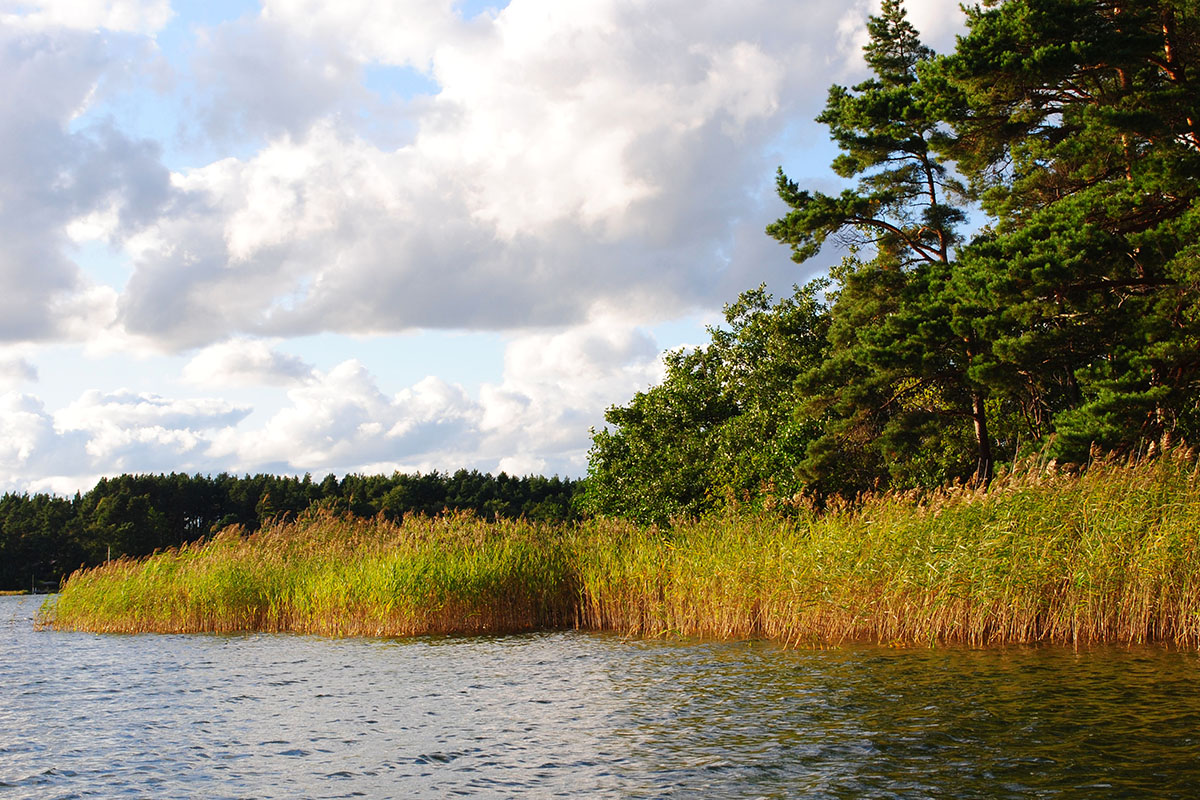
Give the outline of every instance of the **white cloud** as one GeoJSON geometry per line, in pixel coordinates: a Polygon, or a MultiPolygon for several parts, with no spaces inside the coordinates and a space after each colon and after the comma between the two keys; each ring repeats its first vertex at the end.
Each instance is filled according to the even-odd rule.
{"type": "Polygon", "coordinates": [[[910,20],[920,33],[924,42],[939,52],[951,52],[955,45],[955,36],[964,32],[964,16],[961,10],[959,0],[907,0],[905,6],[910,20]]]}
{"type": "MultiPolygon", "coordinates": [[[[273,137],[303,131],[325,115],[353,115],[371,96],[361,84],[361,64],[342,48],[332,49],[320,42],[297,35],[290,29],[265,16],[244,18],[201,31],[193,69],[203,99],[197,99],[197,119],[208,135],[220,143],[235,143],[264,136],[273,137]]],[[[334,9],[341,4],[325,4],[334,9]]]]}
{"type": "Polygon", "coordinates": [[[454,10],[455,0],[392,0],[386,4],[366,0],[342,0],[335,4],[321,0],[263,0],[263,18],[286,29],[291,36],[335,41],[348,56],[360,62],[377,62],[426,68],[435,51],[446,42],[455,41],[461,44],[470,37],[473,28],[484,29],[479,25],[464,25],[460,14],[454,10]]]}
{"type": "Polygon", "coordinates": [[[208,459],[205,453],[212,430],[234,425],[249,411],[214,400],[172,400],[153,395],[127,392],[103,393],[89,390],[73,403],[55,413],[47,410],[42,400],[32,395],[11,392],[0,395],[0,488],[28,491],[50,490],[65,492],[89,490],[100,475],[125,472],[218,471],[221,467],[208,459]]]}
{"type": "MultiPolygon", "coordinates": [[[[264,0],[262,13],[200,31],[188,75],[175,76],[191,93],[152,108],[141,95],[121,107],[122,91],[148,91],[140,72],[162,69],[150,38],[171,15],[167,2],[0,2],[0,275],[0,343],[12,343],[0,365],[0,390],[24,389],[40,366],[47,396],[63,396],[62,382],[25,342],[70,341],[91,353],[194,352],[177,377],[204,388],[269,387],[287,399],[279,410],[142,392],[89,391],[53,413],[35,396],[9,392],[0,403],[0,481],[9,486],[63,486],[119,471],[329,471],[479,468],[580,474],[590,425],[661,375],[656,342],[636,326],[718,306],[765,279],[777,290],[805,277],[761,229],[781,212],[771,182],[783,148],[826,133],[805,127],[858,52],[830,52],[840,30],[846,47],[861,40],[867,5],[715,0],[513,0],[503,11],[465,19],[453,0],[399,0],[389,3],[264,0]],[[322,332],[379,333],[423,328],[502,331],[508,340],[502,379],[473,392],[431,375],[394,394],[361,362],[314,371],[298,342],[290,356],[286,337],[322,332]],[[439,88],[412,101],[380,99],[362,81],[379,65],[417,69],[439,88]],[[193,151],[236,154],[169,172],[162,165],[170,129],[208,138],[193,151]],[[132,269],[128,281],[101,281],[80,268],[83,243],[109,244],[132,269]],[[378,125],[405,121],[404,135],[380,136],[378,125]],[[156,129],[157,143],[128,131],[156,129]]],[[[961,17],[948,0],[910,1],[913,21],[944,50],[961,17]]]]}
{"type": "Polygon", "coordinates": [[[232,405],[222,400],[210,399],[172,399],[149,393],[137,393],[125,390],[107,393],[89,389],[77,400],[54,415],[56,428],[63,430],[77,430],[92,431],[112,429],[128,430],[133,429],[202,431],[234,425],[249,413],[249,409],[232,405]]]}
{"type": "Polygon", "coordinates": [[[187,382],[195,385],[209,387],[272,385],[288,385],[311,378],[313,367],[297,357],[278,352],[263,340],[234,339],[205,349],[196,355],[183,369],[182,378],[187,382]]]}
{"type": "Polygon", "coordinates": [[[497,466],[497,472],[503,472],[513,476],[540,475],[546,474],[548,462],[544,458],[528,454],[524,454],[517,456],[511,456],[500,459],[497,466]]]}
{"type": "Polygon", "coordinates": [[[469,447],[457,438],[470,432],[472,416],[478,416],[474,404],[460,387],[449,385],[435,378],[428,378],[390,398],[380,391],[374,378],[359,361],[349,360],[324,373],[316,372],[311,381],[288,390],[289,405],[275,414],[261,429],[249,431],[224,430],[214,438],[212,456],[233,459],[240,469],[264,469],[269,466],[290,471],[353,471],[364,463],[397,462],[425,457],[437,449],[450,454],[469,447]]]}
{"type": "Polygon", "coordinates": [[[9,392],[0,396],[0,418],[4,423],[0,430],[0,462],[8,464],[18,464],[26,462],[36,453],[39,440],[44,438],[47,428],[44,410],[39,401],[28,395],[9,392]]]}
{"type": "Polygon", "coordinates": [[[31,395],[14,392],[0,393],[0,486],[7,490],[29,490],[35,482],[47,476],[68,475],[87,468],[89,461],[84,450],[87,438],[73,433],[64,434],[55,430],[52,417],[46,410],[41,400],[31,395]]]}
{"type": "Polygon", "coordinates": [[[615,320],[600,320],[565,332],[527,335],[512,342],[506,351],[504,379],[500,386],[485,386],[484,396],[488,401],[488,415],[483,421],[484,428],[492,430],[525,430],[531,423],[557,429],[562,413],[577,410],[595,411],[604,402],[642,388],[661,377],[658,350],[654,339],[642,331],[625,326],[615,320]]]}
{"type": "MultiPolygon", "coordinates": [[[[415,104],[419,125],[410,145],[384,151],[356,132],[352,114],[288,125],[254,156],[217,162],[173,176],[180,196],[153,228],[129,241],[136,269],[121,300],[122,325],[169,348],[200,346],[238,334],[285,336],[323,331],[370,333],[429,327],[504,329],[573,324],[603,307],[623,308],[629,320],[651,321],[722,302],[731,274],[742,288],[793,269],[781,248],[769,264],[722,259],[742,218],[760,230],[777,212],[760,200],[776,165],[764,149],[798,107],[823,92],[816,50],[836,14],[827,7],[782,11],[764,0],[741,5],[671,2],[636,4],[605,0],[567,5],[546,0],[516,0],[497,16],[463,22],[448,3],[435,3],[418,18],[449,31],[443,40],[422,28],[440,94],[415,104]]],[[[315,71],[354,57],[409,63],[426,53],[384,43],[411,32],[410,5],[366,21],[360,7],[278,3],[248,23],[256,32],[277,24],[308,41],[315,71]]],[[[287,69],[268,80],[233,59],[212,59],[230,70],[226,83],[260,82],[263,96],[289,97],[287,69]]]]}
{"type": "Polygon", "coordinates": [[[209,458],[233,464],[237,471],[331,472],[452,469],[468,467],[519,474],[544,469],[577,476],[584,468],[589,426],[601,424],[603,410],[659,379],[662,369],[656,344],[646,333],[605,320],[557,333],[535,333],[514,338],[507,348],[503,381],[485,386],[473,398],[460,386],[429,376],[390,396],[381,391],[375,377],[358,361],[350,360],[287,390],[288,404],[258,429],[227,428],[214,433],[209,458]]]}
{"type": "Polygon", "coordinates": [[[119,236],[130,232],[159,215],[169,196],[168,174],[159,161],[157,144],[127,138],[106,121],[72,130],[72,119],[87,103],[105,74],[126,69],[138,56],[102,35],[67,31],[29,31],[0,26],[0,149],[5,153],[0,168],[0,234],[0,341],[87,340],[112,322],[116,312],[112,296],[98,295],[73,260],[73,236],[119,236]]]}
{"type": "Polygon", "coordinates": [[[162,29],[173,15],[169,0],[37,0],[3,0],[0,4],[0,24],[27,29],[56,28],[71,28],[89,31],[99,29],[144,34],[152,34],[162,29]]]}
{"type": "Polygon", "coordinates": [[[285,405],[259,422],[250,408],[215,399],[174,398],[146,392],[89,390],[56,412],[48,411],[36,396],[13,393],[0,396],[0,464],[0,486],[25,488],[50,487],[88,488],[98,475],[125,472],[220,472],[325,473],[453,470],[462,467],[519,474],[542,472],[579,476],[585,469],[589,427],[601,424],[604,409],[657,381],[663,372],[657,343],[646,333],[610,316],[558,332],[531,332],[513,336],[507,346],[502,380],[482,386],[477,394],[430,375],[392,394],[381,391],[377,377],[353,358],[323,372],[282,356],[263,342],[235,340],[199,353],[184,370],[185,377],[198,382],[262,383],[274,376],[287,387],[285,405]]]}
{"type": "Polygon", "coordinates": [[[72,473],[63,475],[50,475],[27,481],[10,484],[15,487],[19,486],[20,490],[35,494],[56,494],[62,496],[70,496],[76,493],[82,494],[94,488],[101,478],[105,477],[104,473],[98,472],[90,475],[72,473]]]}
{"type": "Polygon", "coordinates": [[[586,463],[586,451],[590,444],[589,428],[603,425],[602,412],[611,405],[626,402],[634,393],[662,380],[663,369],[657,344],[652,337],[615,319],[602,318],[580,327],[557,333],[527,335],[511,342],[506,353],[504,378],[500,385],[485,385],[480,392],[483,409],[480,427],[487,435],[487,451],[504,455],[497,467],[520,475],[537,463],[561,473],[581,475],[586,463]]]}
{"type": "Polygon", "coordinates": [[[124,390],[108,393],[89,389],[78,399],[52,415],[54,431],[61,441],[83,442],[82,448],[86,455],[74,469],[81,474],[135,472],[198,471],[212,470],[213,464],[206,457],[208,431],[226,428],[235,425],[250,413],[250,409],[211,399],[171,399],[148,393],[136,393],[124,390]]]}
{"type": "Polygon", "coordinates": [[[38,378],[38,372],[35,366],[23,357],[0,357],[0,390],[11,389],[28,382],[36,382],[38,378]]]}

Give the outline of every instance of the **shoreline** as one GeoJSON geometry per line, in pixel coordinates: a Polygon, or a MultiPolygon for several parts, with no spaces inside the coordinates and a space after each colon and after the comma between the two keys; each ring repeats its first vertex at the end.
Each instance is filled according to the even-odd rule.
{"type": "Polygon", "coordinates": [[[136,561],[119,561],[70,576],[44,623],[46,627],[104,632],[290,632],[334,636],[510,633],[571,628],[650,638],[765,639],[793,648],[854,641],[887,644],[1163,644],[1200,649],[1200,467],[1186,452],[1133,466],[1098,462],[1081,476],[1034,470],[997,482],[987,494],[960,490],[923,498],[884,496],[823,515],[744,513],[680,523],[667,531],[601,519],[570,527],[521,522],[485,523],[472,517],[410,518],[399,524],[315,514],[246,536],[229,529],[208,541],[136,561]]]}

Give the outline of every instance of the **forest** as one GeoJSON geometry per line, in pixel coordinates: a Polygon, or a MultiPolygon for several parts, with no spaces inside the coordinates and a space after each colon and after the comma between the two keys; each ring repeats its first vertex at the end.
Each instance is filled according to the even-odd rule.
{"type": "Polygon", "coordinates": [[[292,521],[311,509],[367,519],[379,517],[396,522],[408,514],[432,516],[447,512],[468,512],[481,520],[512,519],[564,522],[578,518],[575,500],[580,482],[559,478],[494,476],[461,469],[455,473],[395,474],[388,476],[347,475],[340,480],[330,474],[322,480],[268,475],[124,475],[100,480],[89,492],[65,498],[44,494],[6,494],[0,498],[0,590],[54,590],[71,571],[127,556],[136,557],[201,540],[233,524],[250,533],[268,523],[292,521]]]}
{"type": "Polygon", "coordinates": [[[801,186],[780,169],[777,190],[788,211],[765,231],[802,263],[817,259],[824,275],[778,301],[759,287],[725,307],[727,325],[711,329],[707,345],[668,354],[666,380],[607,412],[605,426],[594,433],[584,506],[593,513],[660,523],[741,504],[778,508],[957,484],[986,487],[998,471],[1030,457],[1083,466],[1095,453],[1146,456],[1167,442],[1195,442],[1200,426],[1200,48],[1200,4],[1192,0],[1010,0],[967,8],[967,28],[952,54],[938,55],[923,44],[899,0],[886,0],[870,24],[865,59],[872,76],[853,87],[832,86],[820,117],[840,152],[830,167],[845,189],[832,195],[801,186]]]}

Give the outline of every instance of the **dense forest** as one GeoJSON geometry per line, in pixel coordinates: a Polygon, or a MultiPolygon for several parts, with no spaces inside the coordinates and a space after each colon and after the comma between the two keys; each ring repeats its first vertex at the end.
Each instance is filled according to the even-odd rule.
{"type": "Polygon", "coordinates": [[[289,520],[312,508],[370,518],[380,515],[395,522],[411,512],[431,516],[447,511],[473,513],[482,519],[513,518],[565,522],[576,518],[579,482],[556,478],[495,476],[461,469],[453,474],[440,473],[382,476],[347,475],[340,481],[331,474],[318,482],[309,477],[250,476],[128,475],[101,480],[92,490],[71,499],[42,494],[6,494],[0,498],[0,590],[55,589],[63,577],[82,565],[92,566],[114,557],[146,555],[158,550],[200,540],[231,524],[252,532],[269,520],[289,520]]]}
{"type": "Polygon", "coordinates": [[[726,308],[727,327],[713,329],[707,346],[669,354],[665,382],[608,411],[604,429],[594,432],[585,505],[592,512],[660,522],[742,502],[779,506],[962,482],[986,487],[1000,466],[1029,454],[1082,465],[1094,452],[1144,454],[1166,438],[1193,443],[1200,432],[1200,16],[1198,0],[1005,0],[967,9],[967,28],[952,54],[939,56],[923,45],[899,0],[887,0],[869,23],[865,58],[872,77],[852,87],[832,86],[820,117],[840,151],[831,168],[846,188],[833,196],[800,186],[780,169],[777,191],[789,210],[766,230],[801,263],[836,252],[826,276],[777,301],[758,288],[726,308]]]}

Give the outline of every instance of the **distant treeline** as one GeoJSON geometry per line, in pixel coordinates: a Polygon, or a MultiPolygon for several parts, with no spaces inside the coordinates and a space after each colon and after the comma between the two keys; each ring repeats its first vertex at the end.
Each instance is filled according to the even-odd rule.
{"type": "Polygon", "coordinates": [[[5,494],[0,500],[0,589],[56,588],[60,579],[82,565],[93,566],[110,557],[139,556],[198,540],[232,524],[253,531],[269,520],[293,518],[314,506],[361,517],[382,516],[396,522],[408,513],[435,515],[445,511],[469,511],[485,519],[522,517],[541,521],[571,521],[578,518],[576,498],[581,483],[568,479],[485,474],[461,469],[455,473],[401,474],[386,476],[347,475],[339,481],[333,474],[321,480],[267,475],[128,475],[102,479],[91,491],[68,498],[42,494],[5,494]]]}

